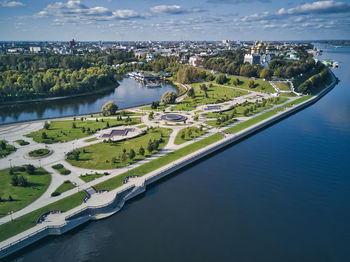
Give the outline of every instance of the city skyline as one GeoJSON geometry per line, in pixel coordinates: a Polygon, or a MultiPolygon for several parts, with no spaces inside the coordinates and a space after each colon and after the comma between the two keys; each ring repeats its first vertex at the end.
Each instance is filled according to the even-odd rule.
{"type": "Polygon", "coordinates": [[[222,39],[243,40],[279,40],[348,39],[350,35],[350,4],[346,1],[297,1],[293,2],[269,0],[201,0],[188,2],[184,1],[110,1],[50,1],[46,2],[22,0],[17,1],[3,0],[0,4],[1,23],[0,34],[0,40],[5,41],[61,40],[65,41],[73,38],[83,41],[116,41],[159,40],[218,40],[222,39]]]}

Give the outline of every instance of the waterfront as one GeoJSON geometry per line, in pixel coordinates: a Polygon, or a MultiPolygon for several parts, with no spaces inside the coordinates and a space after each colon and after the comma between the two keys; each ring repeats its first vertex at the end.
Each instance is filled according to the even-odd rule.
{"type": "Polygon", "coordinates": [[[88,95],[60,100],[46,101],[31,103],[26,103],[9,106],[0,106],[0,124],[5,124],[33,120],[49,118],[53,118],[94,113],[100,111],[103,104],[111,100],[115,101],[121,109],[124,108],[147,104],[160,100],[163,93],[170,90],[173,91],[177,91],[174,87],[168,84],[162,83],[162,88],[148,88],[142,84],[130,78],[121,79],[119,86],[113,90],[103,92],[97,95],[88,95]]]}
{"type": "Polygon", "coordinates": [[[35,261],[39,257],[49,261],[113,261],[117,259],[132,261],[142,260],[163,261],[211,261],[218,258],[224,261],[346,261],[350,258],[347,248],[350,238],[350,229],[349,224],[350,212],[347,201],[350,197],[348,152],[350,127],[349,88],[350,79],[346,71],[349,52],[340,54],[336,61],[344,61],[336,74],[341,80],[340,84],[316,104],[241,142],[149,189],[144,196],[126,205],[120,213],[108,219],[87,225],[74,232],[55,238],[49,238],[21,253],[17,258],[24,261],[35,261]]]}

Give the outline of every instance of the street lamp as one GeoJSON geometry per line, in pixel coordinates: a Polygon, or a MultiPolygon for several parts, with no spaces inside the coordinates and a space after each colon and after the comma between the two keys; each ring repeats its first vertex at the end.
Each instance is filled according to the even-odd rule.
{"type": "Polygon", "coordinates": [[[11,169],[12,167],[12,162],[11,164],[12,159],[9,159],[10,165],[11,169]]]}
{"type": "Polygon", "coordinates": [[[41,169],[41,159],[39,159],[39,166],[41,169]]]}

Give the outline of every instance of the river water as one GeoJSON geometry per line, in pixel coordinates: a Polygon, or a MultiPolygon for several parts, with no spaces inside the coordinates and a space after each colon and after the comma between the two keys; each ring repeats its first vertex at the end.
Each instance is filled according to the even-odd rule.
{"type": "Polygon", "coordinates": [[[53,118],[94,113],[101,111],[102,106],[107,102],[111,100],[115,101],[119,108],[124,108],[147,104],[160,100],[163,93],[167,91],[177,91],[174,87],[168,84],[162,83],[160,88],[148,88],[133,79],[127,78],[121,80],[119,86],[113,90],[106,91],[97,95],[89,95],[67,99],[30,103],[26,103],[9,106],[0,106],[0,124],[14,123],[15,122],[41,119],[48,118],[53,118]]]}
{"type": "Polygon", "coordinates": [[[294,261],[304,262],[317,261],[350,261],[350,160],[350,73],[350,48],[339,48],[323,47],[325,56],[340,62],[340,68],[334,72],[342,81],[329,93],[315,104],[272,126],[150,187],[144,195],[127,203],[119,213],[107,219],[90,223],[62,236],[47,238],[10,258],[16,261],[149,261],[157,262],[172,261],[294,261]]]}

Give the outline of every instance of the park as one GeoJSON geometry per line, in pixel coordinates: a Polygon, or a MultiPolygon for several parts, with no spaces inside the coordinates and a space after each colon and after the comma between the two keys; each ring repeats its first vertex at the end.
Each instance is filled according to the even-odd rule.
{"type": "MultiPolygon", "coordinates": [[[[14,128],[6,140],[1,140],[0,163],[4,168],[0,172],[0,240],[5,242],[22,232],[26,232],[37,226],[39,217],[54,211],[64,213],[83,205],[95,202],[99,197],[123,187],[125,183],[132,184],[139,179],[179,161],[219,143],[234,138],[237,134],[295,108],[315,97],[311,95],[294,95],[287,82],[271,82],[265,80],[242,77],[217,75],[213,80],[189,84],[180,84],[183,91],[178,94],[170,91],[164,93],[161,101],[155,101],[150,105],[122,110],[112,101],[105,104],[97,114],[39,121],[31,123],[25,128],[18,129],[14,128]],[[285,91],[289,95],[279,95],[279,90],[285,91]]],[[[45,220],[40,219],[40,225],[45,224],[45,220]]]]}

